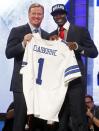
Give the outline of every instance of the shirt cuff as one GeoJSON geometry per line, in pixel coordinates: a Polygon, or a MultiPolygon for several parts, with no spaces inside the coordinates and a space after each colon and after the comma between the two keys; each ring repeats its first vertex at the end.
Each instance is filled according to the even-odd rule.
{"type": "Polygon", "coordinates": [[[84,50],[82,50],[81,52],[82,56],[84,54],[84,50]]]}
{"type": "Polygon", "coordinates": [[[78,49],[78,45],[75,41],[76,47],[75,51],[76,50],[78,49]]]}
{"type": "Polygon", "coordinates": [[[82,47],[76,43],[75,43],[77,47],[75,50],[75,51],[79,51],[83,56],[85,52],[84,51],[82,47]]]}
{"type": "Polygon", "coordinates": [[[25,48],[25,46],[22,40],[22,47],[25,48]]]}

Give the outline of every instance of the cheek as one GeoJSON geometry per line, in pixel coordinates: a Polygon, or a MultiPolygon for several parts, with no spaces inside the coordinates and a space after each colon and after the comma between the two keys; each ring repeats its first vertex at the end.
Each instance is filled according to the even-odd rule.
{"type": "Polygon", "coordinates": [[[91,104],[88,104],[87,107],[91,108],[92,107],[91,104]]]}
{"type": "Polygon", "coordinates": [[[89,107],[91,105],[87,103],[86,102],[86,106],[89,107]]]}
{"type": "Polygon", "coordinates": [[[32,16],[28,18],[30,19],[28,20],[33,21],[34,17],[32,16]]]}
{"type": "Polygon", "coordinates": [[[66,18],[64,17],[63,16],[62,21],[66,21],[66,18]]]}

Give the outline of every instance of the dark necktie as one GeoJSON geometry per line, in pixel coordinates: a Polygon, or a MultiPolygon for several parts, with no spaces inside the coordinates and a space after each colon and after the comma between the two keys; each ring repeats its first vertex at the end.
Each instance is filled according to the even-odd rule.
{"type": "Polygon", "coordinates": [[[62,27],[60,27],[59,32],[59,37],[62,39],[64,39],[64,28],[62,27]]]}
{"type": "Polygon", "coordinates": [[[34,29],[34,31],[32,32],[37,33],[40,31],[37,29],[38,28],[34,29]]]}

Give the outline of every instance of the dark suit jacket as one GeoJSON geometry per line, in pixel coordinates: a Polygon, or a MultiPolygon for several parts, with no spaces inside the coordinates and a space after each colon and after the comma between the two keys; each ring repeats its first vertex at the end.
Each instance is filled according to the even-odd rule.
{"type": "MultiPolygon", "coordinates": [[[[8,59],[13,58],[14,58],[14,64],[13,73],[12,77],[10,90],[16,92],[21,92],[23,91],[22,86],[22,77],[19,72],[20,72],[20,70],[22,62],[24,52],[24,48],[22,46],[22,42],[24,38],[25,35],[29,33],[32,33],[30,28],[28,24],[20,26],[19,27],[13,28],[12,29],[9,36],[7,43],[6,52],[6,56],[8,59]]],[[[42,29],[41,30],[41,37],[45,39],[48,39],[49,34],[42,29]]]]}
{"type": "MultiPolygon", "coordinates": [[[[67,92],[63,105],[59,114],[60,123],[59,124],[59,131],[64,130],[69,130],[68,127],[68,117],[71,115],[72,124],[70,124],[74,127],[71,127],[75,130],[83,130],[82,129],[86,131],[86,127],[85,126],[86,120],[84,112],[85,112],[84,100],[84,96],[86,89],[86,70],[83,63],[82,58],[82,56],[93,58],[95,58],[98,54],[98,52],[93,42],[87,29],[85,29],[85,28],[73,25],[70,24],[70,26],[68,32],[66,41],[69,42],[77,42],[78,46],[78,49],[74,51],[75,55],[77,59],[78,64],[82,74],[82,77],[74,80],[69,83],[69,87],[67,91],[67,92]],[[76,116],[75,119],[72,119],[75,115],[76,116]],[[79,124],[81,128],[79,129],[79,124]],[[81,52],[84,51],[84,53],[81,52]],[[76,125],[75,123],[76,121],[76,125]]],[[[58,35],[58,30],[54,30],[50,35],[50,36],[54,35],[58,35]]]]}
{"type": "MultiPolygon", "coordinates": [[[[74,50],[75,54],[76,58],[77,58],[78,64],[80,68],[81,72],[83,75],[83,76],[85,75],[85,71],[83,62],[81,56],[89,57],[91,58],[95,58],[98,54],[98,52],[95,45],[94,44],[93,40],[92,40],[88,31],[88,30],[83,27],[81,27],[70,24],[70,26],[68,32],[66,41],[69,42],[77,42],[78,46],[78,48],[75,52],[74,50]],[[84,51],[84,54],[81,54],[82,51],[84,51]]],[[[50,32],[50,36],[57,34],[58,36],[58,30],[53,31],[51,34],[50,32]]]]}

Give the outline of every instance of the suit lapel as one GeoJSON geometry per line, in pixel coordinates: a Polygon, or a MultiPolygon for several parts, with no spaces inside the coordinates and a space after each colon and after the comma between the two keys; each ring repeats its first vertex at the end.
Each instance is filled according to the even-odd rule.
{"type": "Polygon", "coordinates": [[[75,41],[75,27],[72,25],[70,25],[67,36],[67,42],[71,42],[75,41]]]}
{"type": "Polygon", "coordinates": [[[25,31],[28,35],[28,33],[32,33],[32,32],[28,23],[25,25],[25,31]]]}
{"type": "Polygon", "coordinates": [[[42,28],[41,30],[41,37],[44,38],[45,34],[42,28]]]}
{"type": "Polygon", "coordinates": [[[44,39],[48,39],[48,33],[42,29],[41,30],[41,37],[44,39]]]}

